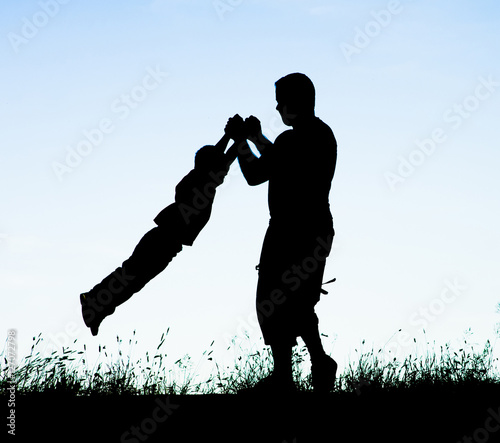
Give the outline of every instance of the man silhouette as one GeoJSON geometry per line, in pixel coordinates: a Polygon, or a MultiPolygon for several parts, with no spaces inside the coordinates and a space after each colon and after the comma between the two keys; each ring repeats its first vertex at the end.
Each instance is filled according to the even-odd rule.
{"type": "Polygon", "coordinates": [[[329,205],[329,194],[336,164],[337,144],[333,133],[327,125],[315,116],[315,89],[310,79],[303,74],[295,73],[283,77],[275,83],[277,107],[284,123],[292,128],[280,134],[273,144],[263,136],[259,120],[252,116],[244,121],[237,115],[230,119],[225,129],[238,146],[238,159],[243,174],[249,185],[254,186],[269,181],[268,197],[270,223],[264,240],[260,259],[256,303],[258,318],[265,342],[271,347],[274,363],[273,375],[261,381],[261,386],[282,391],[293,390],[292,365],[291,361],[292,349],[296,342],[296,337],[301,336],[309,351],[312,365],[311,369],[313,386],[316,391],[328,391],[333,388],[337,365],[323,350],[314,307],[319,300],[326,259],[330,252],[334,234],[333,223],[329,205]],[[254,156],[245,139],[254,143],[260,153],[260,157],[254,156]]]}
{"type": "Polygon", "coordinates": [[[170,262],[182,249],[183,245],[191,246],[200,232],[209,220],[217,187],[222,183],[232,163],[237,157],[235,144],[224,153],[230,138],[226,133],[215,146],[207,145],[196,152],[194,168],[176,186],[174,202],[159,213],[154,220],[157,226],[144,235],[129,258],[123,264],[88,292],[80,295],[80,300],[84,322],[91,330],[92,335],[97,335],[99,327],[104,318],[112,314],[116,307],[128,300],[131,296],[139,291],[152,279],[164,270],[170,262]]]}

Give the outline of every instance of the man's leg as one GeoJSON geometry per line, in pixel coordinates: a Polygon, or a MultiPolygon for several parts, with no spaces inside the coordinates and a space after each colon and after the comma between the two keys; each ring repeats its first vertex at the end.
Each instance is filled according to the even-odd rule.
{"type": "Polygon", "coordinates": [[[259,264],[259,277],[257,287],[256,301],[257,315],[259,323],[265,343],[271,347],[274,368],[271,376],[263,380],[256,387],[285,392],[293,390],[292,349],[296,342],[295,337],[290,336],[286,322],[286,289],[282,277],[284,271],[288,268],[287,264],[288,256],[284,248],[283,241],[275,230],[268,228],[264,241],[259,264]],[[281,296],[273,296],[272,294],[281,294],[281,296]]]}
{"type": "Polygon", "coordinates": [[[274,362],[274,366],[273,375],[277,381],[286,384],[292,382],[293,384],[292,357],[292,346],[285,343],[279,344],[271,344],[271,348],[274,362]]]}
{"type": "Polygon", "coordinates": [[[322,344],[319,329],[319,321],[314,309],[315,306],[319,300],[325,265],[325,261],[318,262],[316,271],[308,276],[308,279],[304,281],[302,290],[298,297],[298,302],[294,314],[296,318],[295,322],[298,326],[298,331],[304,342],[309,352],[312,363],[322,360],[326,354],[322,344]]]}
{"type": "Polygon", "coordinates": [[[311,324],[305,325],[302,331],[301,336],[309,352],[312,365],[316,362],[321,361],[326,355],[322,344],[319,330],[317,321],[315,324],[311,324]]]}
{"type": "Polygon", "coordinates": [[[330,357],[326,353],[323,347],[319,330],[319,323],[318,318],[314,310],[315,306],[319,300],[320,296],[326,262],[326,258],[329,254],[333,238],[333,233],[324,237],[322,244],[324,249],[321,255],[316,254],[316,258],[311,251],[315,251],[319,242],[322,237],[317,238],[313,246],[305,257],[315,257],[317,261],[315,269],[302,284],[301,292],[298,298],[299,302],[294,313],[296,319],[295,323],[299,325],[299,334],[302,338],[310,354],[311,362],[312,383],[315,391],[319,391],[328,392],[333,388],[336,376],[337,366],[336,362],[330,357]]]}
{"type": "Polygon", "coordinates": [[[287,328],[283,323],[284,317],[282,312],[283,306],[277,305],[266,295],[271,292],[270,286],[264,275],[260,274],[257,293],[257,312],[259,322],[265,343],[271,347],[274,369],[271,377],[272,381],[280,385],[293,383],[292,370],[292,349],[295,343],[295,337],[287,341],[285,335],[287,328]]]}

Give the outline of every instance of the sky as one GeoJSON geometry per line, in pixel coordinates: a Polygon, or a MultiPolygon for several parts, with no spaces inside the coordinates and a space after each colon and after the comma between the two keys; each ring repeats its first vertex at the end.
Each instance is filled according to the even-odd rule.
{"type": "Polygon", "coordinates": [[[250,346],[263,347],[254,309],[258,259],[268,221],[267,184],[249,188],[236,163],[218,191],[211,219],[192,247],[186,247],[158,277],[102,323],[98,337],[92,337],[82,320],[78,297],[126,260],[143,234],[155,226],[152,219],[173,200],[175,186],[193,166],[194,154],[201,146],[219,141],[228,117],[256,115],[270,141],[286,129],[275,109],[274,82],[290,72],[304,72],[316,86],[316,115],[333,128],[338,144],[338,160],[330,200],[336,234],[324,279],[337,278],[317,306],[325,349],[343,366],[364,346],[399,358],[434,344],[495,341],[500,293],[499,129],[500,79],[500,5],[495,0],[382,0],[219,0],[88,0],[28,0],[3,3],[0,23],[2,148],[0,152],[0,292],[3,302],[0,314],[1,335],[17,330],[18,360],[29,353],[33,337],[42,334],[48,352],[66,345],[96,353],[99,345],[114,348],[117,335],[126,342],[135,331],[138,344],[133,353],[155,352],[162,333],[170,328],[164,350],[173,361],[188,353],[195,361],[213,342],[220,360],[233,359],[227,343],[248,334],[250,346]]]}

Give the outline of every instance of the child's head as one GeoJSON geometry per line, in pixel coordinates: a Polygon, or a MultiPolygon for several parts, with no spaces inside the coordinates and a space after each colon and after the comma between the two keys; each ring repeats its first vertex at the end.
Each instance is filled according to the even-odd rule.
{"type": "Polygon", "coordinates": [[[203,171],[213,171],[219,169],[223,166],[224,154],[220,149],[212,145],[206,145],[197,151],[195,157],[195,169],[203,171]]]}

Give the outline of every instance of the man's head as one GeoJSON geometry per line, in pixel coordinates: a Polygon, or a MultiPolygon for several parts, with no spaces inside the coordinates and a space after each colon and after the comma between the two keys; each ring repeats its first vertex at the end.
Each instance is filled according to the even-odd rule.
{"type": "Polygon", "coordinates": [[[206,145],[197,151],[195,157],[195,169],[202,171],[215,171],[219,169],[223,166],[224,157],[224,153],[216,147],[212,145],[206,145]]]}
{"type": "Polygon", "coordinates": [[[306,75],[299,73],[293,73],[279,79],[275,84],[276,90],[277,109],[286,125],[292,126],[300,120],[314,116],[315,98],[315,89],[313,83],[306,75]]]}

